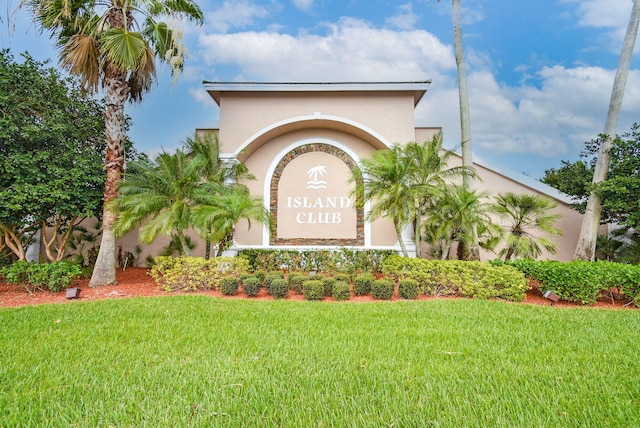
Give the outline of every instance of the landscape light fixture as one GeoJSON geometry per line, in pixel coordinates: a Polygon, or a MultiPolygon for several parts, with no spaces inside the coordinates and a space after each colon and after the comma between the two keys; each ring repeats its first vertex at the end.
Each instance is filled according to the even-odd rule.
{"type": "Polygon", "coordinates": [[[66,289],[66,299],[75,299],[79,298],[79,297],[81,290],[82,289],[75,287],[77,288],[70,288],[66,289]]]}
{"type": "Polygon", "coordinates": [[[543,295],[543,297],[551,301],[551,305],[554,305],[558,300],[559,302],[559,297],[554,293],[550,290],[547,290],[543,295]]]}

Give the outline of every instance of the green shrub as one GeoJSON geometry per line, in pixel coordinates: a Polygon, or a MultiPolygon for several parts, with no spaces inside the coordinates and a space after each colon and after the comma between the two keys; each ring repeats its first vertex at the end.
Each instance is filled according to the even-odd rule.
{"type": "Polygon", "coordinates": [[[255,275],[250,277],[246,278],[242,281],[242,289],[245,295],[251,297],[255,296],[259,293],[260,289],[260,281],[255,275]]]}
{"type": "Polygon", "coordinates": [[[350,276],[346,274],[340,273],[337,274],[333,277],[338,281],[347,282],[345,283],[350,284],[351,280],[350,276]]]}
{"type": "Polygon", "coordinates": [[[237,277],[233,276],[226,276],[221,279],[221,290],[222,294],[227,295],[236,295],[238,292],[239,281],[237,277]]]}
{"type": "Polygon", "coordinates": [[[284,278],[284,272],[279,270],[272,270],[267,273],[267,275],[275,277],[284,278]]]}
{"type": "Polygon", "coordinates": [[[491,264],[477,261],[452,261],[413,259],[391,256],[384,261],[383,273],[397,276],[401,280],[407,278],[415,280],[418,284],[419,290],[427,294],[439,295],[446,294],[453,294],[466,297],[479,298],[499,298],[514,301],[524,301],[528,283],[522,272],[509,265],[495,266],[491,264]]]}
{"type": "Polygon", "coordinates": [[[53,292],[59,292],[68,287],[71,283],[72,279],[79,277],[82,271],[81,267],[76,264],[64,261],[53,262],[49,263],[29,263],[25,261],[17,261],[10,266],[0,269],[0,275],[4,276],[8,284],[19,285],[31,292],[38,290],[43,290],[47,289],[53,292]]]}
{"type": "Polygon", "coordinates": [[[324,286],[322,280],[308,280],[303,282],[303,294],[306,300],[322,300],[324,297],[324,286]]]}
{"type": "Polygon", "coordinates": [[[328,297],[332,296],[333,291],[333,287],[336,282],[336,279],[332,277],[326,277],[322,279],[324,290],[324,297],[328,297]]]}
{"type": "Polygon", "coordinates": [[[288,297],[288,285],[286,280],[282,278],[277,278],[273,279],[268,289],[269,294],[276,299],[280,299],[288,297]]]}
{"type": "Polygon", "coordinates": [[[400,280],[398,287],[399,296],[404,299],[416,299],[419,294],[418,285],[417,281],[412,279],[406,278],[400,280]]]}
{"type": "Polygon", "coordinates": [[[288,280],[289,290],[297,294],[301,294],[302,292],[302,285],[305,280],[307,280],[307,277],[303,275],[297,274],[293,275],[289,275],[288,280]]]}
{"type": "Polygon", "coordinates": [[[318,272],[339,272],[351,274],[355,272],[380,272],[383,261],[395,252],[391,250],[355,250],[343,248],[339,250],[310,250],[306,251],[292,250],[250,249],[240,250],[238,255],[247,260],[252,270],[263,269],[271,271],[281,269],[287,269],[291,272],[300,271],[306,272],[314,270],[318,272]]]}
{"type": "Polygon", "coordinates": [[[376,299],[388,300],[393,297],[394,289],[394,283],[391,279],[382,278],[374,281],[371,285],[371,295],[376,299]]]}
{"type": "Polygon", "coordinates": [[[355,277],[353,282],[354,292],[356,296],[369,294],[371,291],[371,286],[375,279],[375,277],[371,274],[360,274],[355,277]]]}
{"type": "Polygon", "coordinates": [[[336,281],[333,286],[332,295],[333,299],[337,301],[349,300],[351,296],[350,287],[349,283],[344,281],[336,281]]]}
{"type": "Polygon", "coordinates": [[[565,263],[554,261],[537,261],[526,259],[518,259],[502,263],[516,268],[529,277],[540,282],[541,291],[551,290],[563,300],[576,301],[585,304],[595,303],[598,297],[604,292],[617,291],[636,304],[640,293],[640,266],[624,264],[606,261],[589,262],[581,261],[572,261],[565,263]]]}
{"type": "Polygon", "coordinates": [[[260,271],[255,271],[254,274],[258,279],[261,284],[264,284],[265,279],[267,274],[267,272],[263,270],[258,270],[260,271]]]}
{"type": "Polygon", "coordinates": [[[268,293],[271,293],[270,290],[272,283],[276,280],[283,279],[283,277],[280,272],[270,272],[265,276],[264,281],[264,285],[268,293]]]}
{"type": "Polygon", "coordinates": [[[239,277],[248,270],[248,263],[246,259],[235,257],[219,257],[207,259],[200,257],[182,257],[160,256],[155,259],[155,263],[150,273],[163,290],[168,291],[183,290],[190,291],[216,289],[220,289],[222,277],[231,276],[239,277]]]}
{"type": "Polygon", "coordinates": [[[241,282],[245,279],[249,277],[255,277],[255,274],[251,273],[242,273],[239,278],[241,282]]]}

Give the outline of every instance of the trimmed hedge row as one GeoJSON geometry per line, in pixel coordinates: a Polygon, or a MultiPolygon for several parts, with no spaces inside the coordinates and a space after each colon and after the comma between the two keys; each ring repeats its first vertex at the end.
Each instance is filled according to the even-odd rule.
{"type": "Polygon", "coordinates": [[[512,301],[524,301],[528,283],[523,273],[514,267],[505,265],[497,266],[477,261],[468,261],[430,260],[411,258],[405,258],[398,256],[390,256],[384,261],[382,270],[384,274],[397,276],[400,280],[411,279],[417,282],[419,290],[423,293],[434,295],[456,295],[460,296],[485,299],[490,298],[499,298],[512,301]]]}
{"type": "Polygon", "coordinates": [[[223,277],[232,276],[239,278],[243,274],[248,272],[248,263],[246,259],[235,257],[222,257],[212,258],[207,260],[201,257],[181,257],[161,256],[156,258],[154,265],[148,274],[153,277],[163,290],[168,291],[183,290],[190,291],[216,289],[220,290],[223,277]]]}
{"type": "Polygon", "coordinates": [[[6,280],[8,284],[18,285],[24,287],[27,291],[32,292],[39,290],[49,290],[53,292],[59,292],[69,287],[73,279],[81,276],[81,267],[76,264],[66,261],[62,261],[47,263],[30,263],[22,260],[16,262],[9,266],[0,269],[0,273],[6,280]]]}
{"type": "Polygon", "coordinates": [[[240,250],[238,256],[248,260],[250,270],[267,270],[310,271],[340,273],[372,272],[376,273],[381,271],[381,266],[385,259],[395,253],[390,250],[353,250],[344,248],[336,251],[324,250],[307,251],[287,250],[251,249],[240,250]]]}
{"type": "Polygon", "coordinates": [[[528,277],[540,282],[542,288],[551,290],[563,300],[579,302],[583,304],[593,304],[603,292],[613,292],[625,297],[637,305],[640,298],[640,266],[604,261],[589,262],[581,261],[560,262],[556,261],[538,261],[527,259],[519,259],[507,262],[499,261],[492,262],[495,266],[503,265],[515,267],[528,277]]]}

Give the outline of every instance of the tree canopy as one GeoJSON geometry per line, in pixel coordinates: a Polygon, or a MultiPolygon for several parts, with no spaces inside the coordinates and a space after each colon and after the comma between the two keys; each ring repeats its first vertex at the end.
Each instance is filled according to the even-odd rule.
{"type": "Polygon", "coordinates": [[[630,132],[615,138],[609,151],[611,159],[608,175],[605,180],[595,185],[591,184],[600,146],[605,139],[604,135],[585,143],[585,148],[580,155],[581,159],[574,162],[563,161],[560,167],[547,170],[541,181],[571,196],[575,201],[574,208],[584,214],[587,199],[591,190],[595,190],[601,194],[603,199],[603,212],[601,220],[603,223],[616,222],[629,228],[640,229],[640,125],[634,124],[630,132]]]}
{"type": "Polygon", "coordinates": [[[101,208],[102,186],[104,179],[102,154],[104,150],[103,104],[88,97],[80,89],[77,81],[60,75],[54,68],[48,68],[46,63],[34,61],[27,53],[23,54],[23,63],[16,62],[8,50],[0,53],[0,208],[0,229],[2,236],[0,243],[10,247],[18,258],[24,259],[24,241],[44,225],[57,226],[56,232],[70,229],[75,219],[98,214],[101,208]]]}

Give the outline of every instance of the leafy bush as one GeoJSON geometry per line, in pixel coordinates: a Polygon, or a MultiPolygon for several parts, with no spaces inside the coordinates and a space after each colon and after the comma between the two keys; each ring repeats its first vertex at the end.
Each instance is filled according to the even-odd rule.
{"type": "Polygon", "coordinates": [[[283,274],[280,272],[270,272],[265,276],[264,281],[264,285],[268,293],[271,293],[270,289],[272,284],[275,280],[278,280],[283,279],[283,274]]]}
{"type": "Polygon", "coordinates": [[[10,266],[0,269],[0,275],[5,277],[7,283],[22,286],[30,292],[47,289],[53,292],[59,292],[68,287],[71,283],[72,279],[79,277],[81,273],[81,267],[70,262],[62,261],[47,263],[29,263],[25,261],[17,261],[10,266]]]}
{"type": "Polygon", "coordinates": [[[239,277],[248,270],[248,263],[246,259],[230,257],[222,257],[212,258],[207,260],[201,257],[182,257],[160,256],[155,259],[155,263],[150,273],[163,290],[168,291],[183,290],[190,291],[216,289],[220,289],[222,277],[229,275],[239,277]]]}
{"type": "Polygon", "coordinates": [[[254,274],[258,279],[261,284],[264,284],[265,279],[267,274],[267,272],[263,270],[258,270],[260,271],[255,271],[254,274]]]}
{"type": "Polygon", "coordinates": [[[239,278],[241,282],[245,279],[249,277],[255,277],[255,274],[251,273],[242,273],[239,278]]]}
{"type": "Polygon", "coordinates": [[[303,282],[303,294],[306,300],[322,300],[324,297],[324,286],[322,280],[308,280],[303,282]]]}
{"type": "Polygon", "coordinates": [[[383,273],[398,276],[400,280],[408,278],[416,281],[420,290],[425,293],[434,295],[451,294],[467,297],[478,298],[499,298],[514,301],[523,301],[529,283],[519,270],[507,265],[497,266],[477,261],[452,261],[412,259],[393,256],[386,259],[383,268],[383,273]]]}
{"type": "Polygon", "coordinates": [[[267,275],[274,277],[284,278],[284,272],[278,270],[268,271],[267,275]]]}
{"type": "Polygon", "coordinates": [[[307,280],[307,277],[303,275],[289,275],[288,279],[289,289],[290,290],[295,293],[300,294],[302,293],[302,285],[305,280],[307,280]]]}
{"type": "Polygon", "coordinates": [[[394,283],[392,280],[383,278],[374,281],[371,285],[371,295],[376,299],[388,300],[393,297],[394,289],[394,283]]]}
{"type": "Polygon", "coordinates": [[[593,304],[603,292],[618,292],[637,305],[640,294],[640,266],[624,264],[606,261],[589,262],[581,261],[572,261],[565,263],[554,261],[537,261],[526,259],[519,259],[514,261],[504,262],[492,262],[505,264],[515,267],[529,277],[541,282],[541,291],[551,290],[563,300],[580,302],[584,304],[593,304]]]}
{"type": "Polygon", "coordinates": [[[355,250],[343,248],[339,250],[310,250],[306,251],[290,250],[248,249],[239,251],[239,256],[247,260],[252,270],[263,269],[270,270],[287,269],[291,271],[305,271],[354,273],[355,272],[380,272],[383,261],[394,253],[390,250],[355,250]]]}
{"type": "Polygon", "coordinates": [[[399,281],[398,290],[400,297],[404,299],[415,299],[419,296],[418,284],[415,280],[406,278],[399,281]]]}
{"type": "Polygon", "coordinates": [[[354,289],[354,293],[356,296],[369,294],[371,291],[371,286],[375,279],[375,277],[371,274],[360,274],[355,277],[353,285],[354,289]]]}
{"type": "Polygon", "coordinates": [[[346,274],[339,273],[333,276],[337,281],[347,282],[345,283],[350,284],[351,280],[350,276],[346,274]]]}
{"type": "Polygon", "coordinates": [[[337,301],[349,300],[351,296],[350,286],[349,283],[342,281],[337,281],[333,286],[332,295],[333,299],[337,301]]]}
{"type": "Polygon", "coordinates": [[[222,294],[227,295],[236,295],[238,292],[239,281],[237,277],[233,276],[226,276],[221,279],[221,290],[222,294]]]}
{"type": "Polygon", "coordinates": [[[242,289],[245,295],[251,297],[255,296],[259,293],[260,289],[260,280],[255,276],[245,278],[242,282],[242,289]]]}
{"type": "Polygon", "coordinates": [[[336,282],[336,279],[332,277],[326,277],[322,279],[324,289],[324,293],[325,297],[333,296],[332,295],[333,291],[333,287],[336,282]]]}
{"type": "Polygon", "coordinates": [[[268,291],[270,295],[277,299],[286,298],[288,295],[288,285],[286,280],[282,278],[275,278],[270,284],[268,291]]]}

